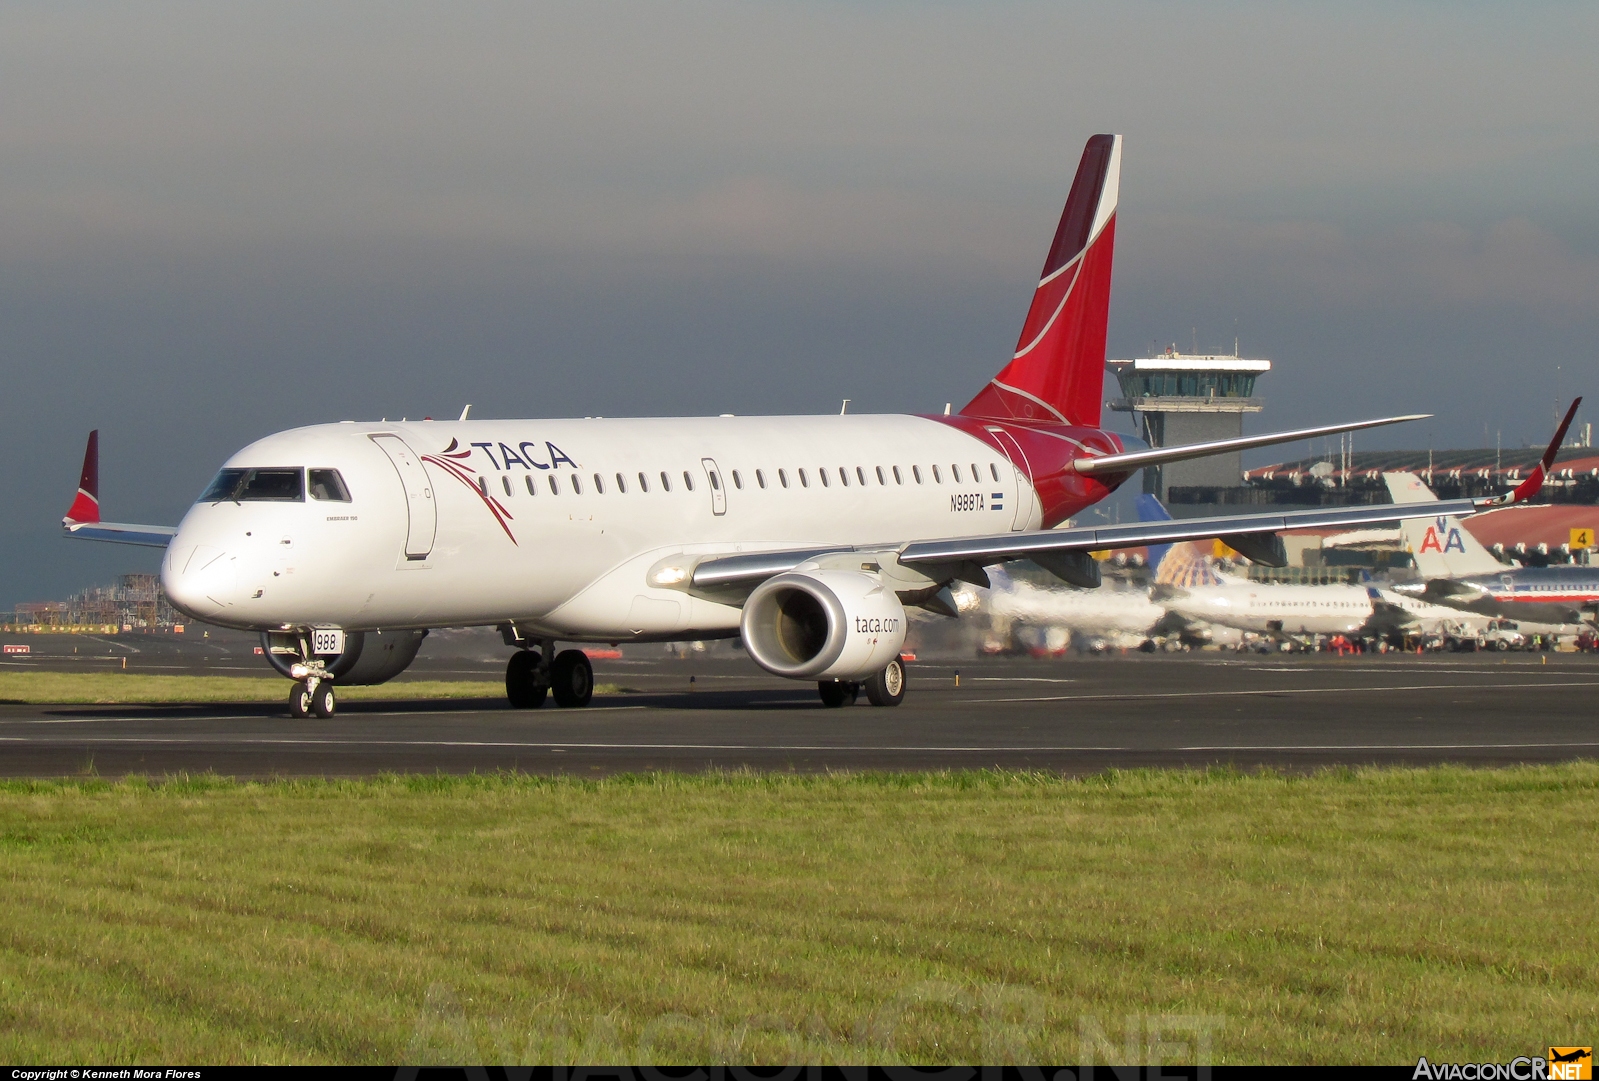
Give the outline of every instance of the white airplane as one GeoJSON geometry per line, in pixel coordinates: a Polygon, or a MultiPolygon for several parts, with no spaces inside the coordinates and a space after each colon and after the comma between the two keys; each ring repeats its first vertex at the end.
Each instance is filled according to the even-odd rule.
{"type": "Polygon", "coordinates": [[[1094,635],[1130,635],[1142,640],[1152,634],[1166,614],[1166,609],[1150,600],[1148,589],[1105,586],[1092,590],[1041,586],[998,570],[990,572],[992,588],[985,598],[972,591],[969,604],[964,604],[966,590],[956,597],[961,610],[980,607],[993,624],[997,637],[1006,637],[1011,626],[1018,623],[1043,627],[1060,627],[1079,634],[1094,635]]]}
{"type": "Polygon", "coordinates": [[[507,666],[507,695],[513,706],[585,705],[592,694],[592,669],[580,649],[557,650],[557,642],[666,641],[741,636],[752,659],[771,674],[815,682],[830,707],[853,701],[862,684],[874,705],[897,705],[906,689],[900,653],[907,605],[949,610],[951,582],[986,583],[984,567],[1026,556],[1074,585],[1098,582],[1091,550],[1219,536],[1252,560],[1282,562],[1281,529],[1391,522],[1409,513],[1470,515],[1478,504],[1464,499],[1419,510],[1381,506],[1085,528],[1051,529],[1108,494],[1142,467],[1414,419],[1396,417],[1176,447],[1129,451],[1100,424],[1107,319],[1122,145],[1119,135],[1089,139],[1012,360],[956,414],[333,423],[263,437],[231,456],[176,529],[99,521],[96,435],[91,435],[78,496],[63,523],[68,536],[165,547],[161,576],[170,603],[199,621],[261,631],[269,663],[292,680],[291,713],[332,715],[335,684],[382,682],[408,665],[428,627],[497,626],[515,651],[507,666]]]}
{"type": "Polygon", "coordinates": [[[1184,618],[1280,638],[1358,635],[1368,627],[1375,609],[1365,587],[1352,585],[1284,585],[1253,582],[1224,577],[1221,583],[1156,594],[1161,604],[1184,618]]]}
{"type": "MultiPolygon", "coordinates": [[[[1160,634],[1178,636],[1190,644],[1224,641],[1235,644],[1240,637],[1228,627],[1218,636],[1214,627],[1184,618],[1173,619],[1166,607],[1152,599],[1152,588],[1114,587],[1084,588],[1058,583],[1041,585],[999,569],[988,571],[993,586],[985,593],[970,587],[955,593],[961,612],[979,611],[990,620],[994,641],[1011,641],[1016,625],[1045,629],[1057,628],[1081,635],[1137,646],[1160,634]]],[[[1203,585],[1219,585],[1224,581],[1197,541],[1148,548],[1154,585],[1186,589],[1203,585]]],[[[1171,521],[1171,516],[1155,497],[1146,493],[1137,498],[1140,521],[1171,521]]]]}

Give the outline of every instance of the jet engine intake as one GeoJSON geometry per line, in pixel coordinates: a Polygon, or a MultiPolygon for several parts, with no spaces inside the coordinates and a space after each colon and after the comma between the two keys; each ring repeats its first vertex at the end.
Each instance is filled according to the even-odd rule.
{"type": "Polygon", "coordinates": [[[860,680],[883,669],[897,656],[905,639],[906,623],[904,607],[896,596],[872,573],[845,570],[809,570],[779,574],[756,587],[743,607],[741,637],[749,654],[763,669],[787,678],[860,680]]]}

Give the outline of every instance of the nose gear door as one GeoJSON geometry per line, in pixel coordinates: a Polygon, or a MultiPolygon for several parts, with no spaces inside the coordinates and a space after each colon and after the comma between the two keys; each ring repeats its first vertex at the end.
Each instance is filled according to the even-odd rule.
{"type": "Polygon", "coordinates": [[[410,560],[423,560],[430,554],[435,537],[437,521],[437,511],[429,479],[421,462],[411,449],[397,434],[375,434],[370,437],[382,449],[396,469],[406,495],[408,519],[408,529],[405,547],[406,558],[410,560]]]}
{"type": "Polygon", "coordinates": [[[718,516],[726,515],[726,494],[724,481],[717,465],[713,459],[707,457],[702,459],[702,464],[711,490],[713,515],[718,516]]]}

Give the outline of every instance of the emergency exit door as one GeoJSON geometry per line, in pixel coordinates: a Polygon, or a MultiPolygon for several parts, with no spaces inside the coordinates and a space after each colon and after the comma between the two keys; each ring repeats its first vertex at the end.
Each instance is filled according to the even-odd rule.
{"type": "Polygon", "coordinates": [[[725,482],[714,459],[708,458],[702,458],[702,466],[705,471],[711,494],[713,515],[721,516],[726,514],[726,497],[725,482]]]}

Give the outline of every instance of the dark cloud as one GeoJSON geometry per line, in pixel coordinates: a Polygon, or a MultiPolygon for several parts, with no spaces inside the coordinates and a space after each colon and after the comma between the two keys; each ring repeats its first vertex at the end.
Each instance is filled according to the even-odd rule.
{"type": "Polygon", "coordinates": [[[789,5],[349,6],[345,5],[13,7],[0,14],[0,305],[6,389],[2,607],[153,563],[135,553],[57,540],[87,429],[103,429],[107,513],[126,520],[174,521],[219,461],[248,439],[293,424],[340,418],[475,412],[556,415],[834,410],[843,396],[870,410],[934,410],[964,399],[1008,354],[1083,139],[1101,129],[1127,135],[1111,353],[1126,356],[1156,341],[1231,347],[1272,357],[1263,427],[1424,408],[1441,416],[1412,432],[1371,433],[1367,446],[1537,441],[1558,398],[1594,390],[1590,344],[1599,337],[1599,128],[1586,75],[1599,16],[1581,4],[1510,10],[1488,5],[789,5]]]}

